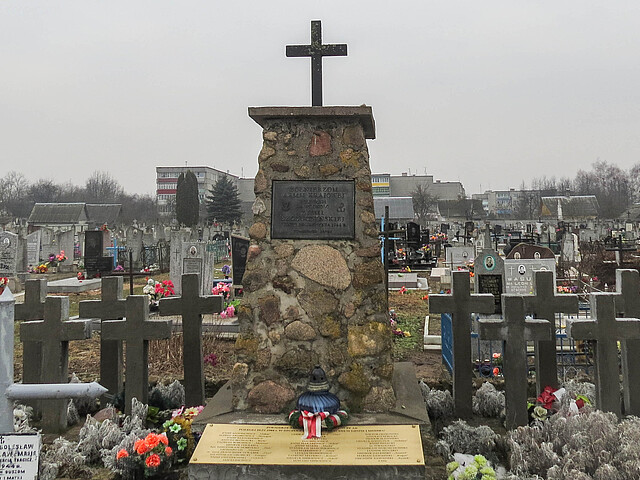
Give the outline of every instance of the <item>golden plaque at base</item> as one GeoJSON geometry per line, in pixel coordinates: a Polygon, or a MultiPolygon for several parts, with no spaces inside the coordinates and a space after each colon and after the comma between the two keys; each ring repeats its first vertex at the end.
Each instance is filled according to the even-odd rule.
{"type": "Polygon", "coordinates": [[[287,425],[215,424],[208,424],[205,429],[192,457],[190,463],[197,464],[268,465],[353,465],[384,466],[425,465],[419,425],[391,425],[345,426],[332,431],[323,430],[321,438],[303,439],[302,432],[287,425]]]}

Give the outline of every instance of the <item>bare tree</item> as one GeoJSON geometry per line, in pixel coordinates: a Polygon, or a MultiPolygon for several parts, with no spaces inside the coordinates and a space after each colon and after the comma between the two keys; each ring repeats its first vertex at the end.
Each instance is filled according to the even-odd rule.
{"type": "Polygon", "coordinates": [[[433,214],[438,202],[438,197],[435,195],[429,192],[429,188],[419,183],[411,194],[412,198],[414,211],[416,215],[418,222],[424,225],[429,218],[433,214]]]}
{"type": "Polygon", "coordinates": [[[12,216],[17,217],[27,217],[31,210],[31,205],[28,199],[29,184],[25,176],[21,173],[14,171],[9,171],[0,181],[0,204],[3,210],[12,216]]]}
{"type": "Polygon", "coordinates": [[[117,202],[124,193],[123,189],[117,181],[106,172],[99,171],[95,171],[87,180],[85,184],[85,201],[89,203],[112,203],[117,202]]]}

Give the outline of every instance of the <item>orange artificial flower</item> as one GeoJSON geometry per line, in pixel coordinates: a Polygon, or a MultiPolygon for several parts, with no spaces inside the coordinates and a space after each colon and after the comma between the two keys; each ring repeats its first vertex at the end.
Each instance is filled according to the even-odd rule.
{"type": "Polygon", "coordinates": [[[172,454],[172,448],[170,447],[166,447],[165,449],[165,453],[167,456],[171,456],[172,454]]]}
{"type": "Polygon", "coordinates": [[[152,468],[158,467],[160,465],[161,461],[161,460],[158,454],[153,453],[155,454],[150,455],[145,461],[146,466],[152,468]]]}
{"type": "Polygon", "coordinates": [[[122,449],[117,452],[116,459],[118,460],[129,456],[128,452],[124,449],[122,449]]]}
{"type": "Polygon", "coordinates": [[[165,446],[168,445],[168,439],[166,435],[166,433],[161,433],[163,434],[158,435],[158,439],[160,443],[164,444],[165,446]]]}
{"type": "Polygon", "coordinates": [[[145,438],[144,442],[145,444],[148,448],[150,450],[156,447],[160,442],[159,437],[157,434],[151,433],[145,438]]]}

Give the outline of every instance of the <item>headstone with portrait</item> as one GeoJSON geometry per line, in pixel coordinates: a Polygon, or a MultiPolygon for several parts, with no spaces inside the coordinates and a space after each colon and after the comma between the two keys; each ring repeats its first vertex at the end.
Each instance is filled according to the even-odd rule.
{"type": "Polygon", "coordinates": [[[18,235],[3,230],[0,234],[0,277],[15,277],[17,273],[18,253],[18,235]]]}
{"type": "Polygon", "coordinates": [[[206,247],[207,243],[199,241],[184,241],[179,244],[174,246],[172,241],[171,253],[170,272],[170,278],[174,285],[175,293],[180,296],[182,290],[181,285],[182,275],[185,274],[195,273],[200,275],[200,294],[210,294],[213,286],[213,275],[215,260],[215,252],[209,252],[206,247]]]}
{"type": "Polygon", "coordinates": [[[474,266],[474,280],[476,293],[490,293],[494,296],[495,302],[496,314],[501,314],[501,296],[505,291],[505,281],[504,260],[499,256],[497,251],[485,247],[475,259],[474,266]]]}
{"type": "Polygon", "coordinates": [[[555,285],[556,273],[556,261],[555,256],[549,248],[537,245],[533,245],[521,243],[515,246],[509,253],[504,261],[505,281],[505,293],[524,295],[529,295],[534,294],[534,282],[533,273],[535,270],[548,271],[552,271],[555,285]]]}

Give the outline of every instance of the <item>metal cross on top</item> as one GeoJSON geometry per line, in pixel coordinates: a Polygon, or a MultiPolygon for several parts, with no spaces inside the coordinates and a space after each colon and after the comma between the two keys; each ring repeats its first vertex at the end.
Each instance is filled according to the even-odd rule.
{"type": "Polygon", "coordinates": [[[322,81],[322,57],[327,56],[347,56],[347,44],[322,44],[321,20],[311,21],[311,41],[310,45],[286,45],[286,57],[311,57],[312,100],[312,106],[323,106],[322,81]]]}

